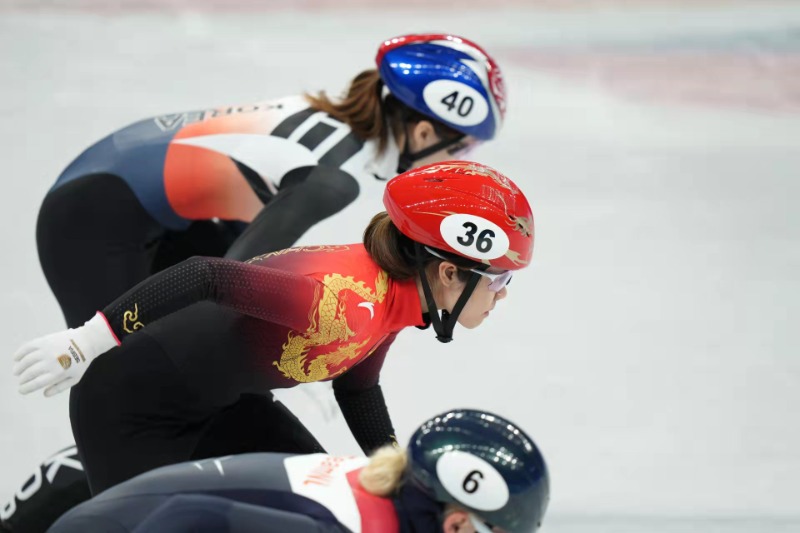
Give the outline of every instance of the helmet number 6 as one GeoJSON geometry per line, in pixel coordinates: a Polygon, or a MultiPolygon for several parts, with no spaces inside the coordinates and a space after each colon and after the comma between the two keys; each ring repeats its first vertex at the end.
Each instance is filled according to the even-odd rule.
{"type": "Polygon", "coordinates": [[[466,235],[457,237],[457,241],[464,246],[471,246],[475,241],[475,246],[479,252],[484,253],[490,251],[493,245],[491,238],[495,237],[494,231],[490,229],[486,229],[480,232],[475,240],[475,234],[478,229],[477,225],[471,222],[466,222],[461,225],[468,230],[467,231],[466,235]]]}
{"type": "Polygon", "coordinates": [[[448,111],[452,111],[456,109],[457,114],[462,117],[469,115],[473,108],[474,104],[473,98],[469,96],[465,96],[459,101],[459,91],[453,91],[439,101],[448,108],[448,111]]]}
{"type": "Polygon", "coordinates": [[[484,476],[481,472],[477,470],[472,470],[466,477],[463,482],[462,487],[466,493],[471,494],[475,493],[479,487],[478,479],[482,480],[484,476]]]}

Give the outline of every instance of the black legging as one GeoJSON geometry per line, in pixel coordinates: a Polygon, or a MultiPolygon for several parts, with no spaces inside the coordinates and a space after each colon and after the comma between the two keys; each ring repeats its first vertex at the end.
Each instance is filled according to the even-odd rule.
{"type": "MultiPolygon", "coordinates": [[[[221,329],[206,326],[194,339],[182,334],[171,338],[172,342],[183,344],[184,349],[197,353],[197,365],[181,369],[158,340],[146,332],[135,334],[120,347],[93,362],[82,381],[70,390],[70,419],[79,452],[93,495],[155,467],[196,459],[260,451],[307,453],[324,451],[317,441],[291,412],[269,394],[255,394],[258,375],[235,371],[239,347],[232,345],[229,353],[221,354],[218,346],[202,347],[215,337],[225,337],[221,329]],[[223,369],[206,364],[208,357],[229,358],[230,364],[223,369]],[[246,380],[253,380],[253,388],[241,385],[246,380]]],[[[199,312],[217,312],[210,308],[199,312]]]]}
{"type": "MultiPolygon", "coordinates": [[[[119,177],[108,174],[92,174],[74,180],[51,191],[42,203],[37,224],[37,242],[42,268],[70,327],[80,326],[98,310],[150,275],[194,255],[223,256],[238,234],[232,227],[210,221],[196,221],[185,231],[170,231],[163,228],[148,214],[127,184],[119,177]]],[[[114,458],[108,457],[109,467],[88,464],[86,470],[96,474],[95,491],[150,468],[192,458],[256,451],[307,453],[322,450],[321,446],[283,405],[264,395],[232,395],[225,403],[226,407],[212,413],[205,411],[177,440],[189,436],[190,448],[183,447],[177,455],[167,441],[154,442],[152,464],[131,464],[125,452],[135,440],[121,440],[114,458]]],[[[86,429],[87,418],[100,417],[100,407],[109,407],[116,397],[107,389],[86,392],[80,397],[91,399],[84,409],[71,408],[73,430],[80,452],[84,445],[80,436],[86,429]],[[90,402],[98,402],[93,410],[90,402]]],[[[170,337],[177,343],[197,337],[189,321],[187,328],[170,337]]],[[[154,369],[151,382],[141,386],[158,386],[160,373],[154,369]]],[[[158,361],[159,348],[153,348],[151,355],[158,361]]],[[[230,355],[224,347],[217,347],[223,357],[230,355]]],[[[120,423],[120,417],[111,416],[110,424],[120,423]]],[[[138,402],[137,398],[131,396],[130,403],[138,402]]]]}
{"type": "Polygon", "coordinates": [[[109,174],[92,174],[74,180],[51,191],[44,200],[39,212],[36,235],[40,262],[46,278],[62,309],[69,327],[79,327],[99,310],[129,289],[154,273],[194,255],[223,256],[236,236],[224,226],[210,221],[196,221],[186,231],[168,231],[148,214],[127,184],[119,177],[109,174]]]}

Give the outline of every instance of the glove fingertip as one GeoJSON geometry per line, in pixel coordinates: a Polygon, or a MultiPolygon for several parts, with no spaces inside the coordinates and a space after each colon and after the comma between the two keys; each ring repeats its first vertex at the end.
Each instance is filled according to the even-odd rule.
{"type": "Polygon", "coordinates": [[[13,374],[15,376],[19,376],[27,369],[37,362],[34,358],[23,358],[17,361],[12,368],[13,374]]]}
{"type": "Polygon", "coordinates": [[[18,361],[25,357],[29,353],[34,352],[37,348],[36,344],[29,343],[31,344],[26,344],[17,349],[14,353],[13,358],[14,361],[18,361]]]}
{"type": "Polygon", "coordinates": [[[38,367],[29,367],[19,374],[18,381],[19,385],[23,385],[32,381],[37,378],[46,374],[47,372],[46,368],[38,367]]]}
{"type": "Polygon", "coordinates": [[[19,385],[19,392],[24,395],[44,388],[50,386],[53,378],[46,371],[29,380],[19,385]]]}

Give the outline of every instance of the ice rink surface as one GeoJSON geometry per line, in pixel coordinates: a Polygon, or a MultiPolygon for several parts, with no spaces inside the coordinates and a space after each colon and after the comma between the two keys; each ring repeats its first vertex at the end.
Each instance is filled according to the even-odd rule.
{"type": "MultiPolygon", "coordinates": [[[[337,95],[357,72],[370,67],[380,41],[402,33],[440,31],[462,34],[488,48],[504,70],[509,96],[508,119],[499,139],[474,154],[475,159],[498,168],[519,183],[533,203],[537,239],[533,266],[514,278],[508,295],[483,328],[457,331],[455,343],[440,345],[429,331],[410,331],[398,337],[381,378],[400,442],[426,417],[456,406],[480,407],[507,416],[529,431],[546,455],[552,477],[551,504],[543,530],[552,533],[727,533],[800,531],[800,340],[800,30],[800,1],[702,1],[409,1],[403,8],[384,1],[229,2],[0,0],[0,135],[6,192],[0,195],[2,243],[0,321],[0,502],[9,498],[37,464],[71,440],[65,394],[53,399],[18,396],[10,371],[10,355],[22,341],[63,328],[63,319],[38,265],[34,235],[38,205],[61,170],[85,147],[123,125],[151,115],[250,102],[324,88],[337,95]]],[[[333,454],[359,451],[322,387],[298,387],[285,397],[333,454]]],[[[321,225],[305,236],[303,243],[357,242],[361,229],[321,225]]],[[[363,199],[365,213],[382,210],[377,199],[363,199]]]]}

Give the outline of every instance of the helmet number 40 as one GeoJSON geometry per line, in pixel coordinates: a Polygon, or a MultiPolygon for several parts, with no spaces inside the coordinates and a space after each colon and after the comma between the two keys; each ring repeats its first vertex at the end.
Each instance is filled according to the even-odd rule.
{"type": "Polygon", "coordinates": [[[469,96],[464,96],[459,102],[459,91],[454,91],[442,99],[441,102],[447,107],[449,111],[453,111],[455,109],[459,116],[465,117],[470,113],[474,106],[474,99],[469,96]]]}
{"type": "Polygon", "coordinates": [[[428,108],[439,118],[447,124],[464,127],[475,126],[482,123],[489,115],[489,105],[486,97],[474,88],[454,80],[436,80],[427,84],[423,90],[423,99],[428,108]]]}

